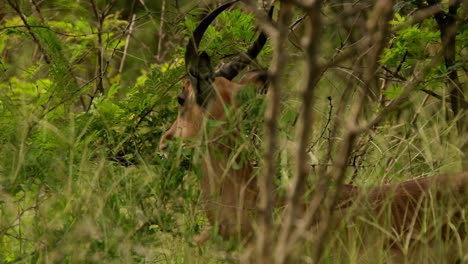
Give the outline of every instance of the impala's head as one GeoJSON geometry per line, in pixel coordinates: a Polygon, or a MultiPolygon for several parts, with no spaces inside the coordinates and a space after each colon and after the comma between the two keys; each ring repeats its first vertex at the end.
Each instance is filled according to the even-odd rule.
{"type": "MultiPolygon", "coordinates": [[[[209,55],[205,52],[198,52],[198,46],[204,33],[213,20],[223,11],[238,1],[234,1],[222,5],[204,18],[193,32],[186,48],[185,59],[187,78],[184,83],[181,91],[177,98],[179,106],[179,110],[177,118],[169,130],[162,135],[160,142],[160,148],[165,148],[167,140],[174,137],[189,138],[198,134],[202,128],[203,120],[206,119],[221,120],[225,117],[224,104],[234,105],[234,96],[241,89],[242,85],[231,81],[242,70],[258,55],[265,44],[266,40],[266,36],[262,33],[246,53],[241,53],[232,59],[232,61],[222,66],[216,71],[213,69],[209,55]]],[[[272,9],[269,13],[271,17],[272,9]]]]}

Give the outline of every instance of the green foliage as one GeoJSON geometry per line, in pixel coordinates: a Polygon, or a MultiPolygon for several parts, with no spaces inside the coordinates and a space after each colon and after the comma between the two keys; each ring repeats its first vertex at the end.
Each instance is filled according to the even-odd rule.
{"type": "MultiPolygon", "coordinates": [[[[45,20],[33,15],[26,17],[27,28],[11,8],[11,15],[3,19],[0,31],[0,53],[5,54],[1,59],[2,72],[0,76],[0,184],[0,256],[1,262],[29,261],[34,262],[44,260],[50,252],[58,252],[50,261],[69,262],[109,261],[113,259],[143,259],[146,253],[131,253],[136,245],[149,249],[167,242],[164,233],[180,229],[186,237],[199,232],[206,221],[194,211],[194,220],[188,219],[182,227],[176,219],[187,213],[182,205],[197,198],[200,172],[192,169],[192,149],[181,147],[181,142],[171,141],[168,147],[172,157],[166,158],[158,150],[158,141],[162,133],[175,118],[177,111],[176,95],[180,91],[181,79],[184,75],[183,50],[179,48],[166,63],[137,65],[139,74],[121,83],[123,75],[117,71],[121,58],[118,54],[125,48],[128,22],[115,13],[108,15],[103,22],[101,39],[103,46],[98,46],[97,22],[91,7],[65,1],[55,1],[54,7],[63,8],[56,14],[48,10],[42,14],[45,20]],[[96,83],[102,78],[104,93],[96,92],[96,83]],[[104,68],[99,69],[97,62],[101,58],[104,68]],[[98,57],[98,49],[102,49],[103,58],[98,57]],[[37,247],[37,242],[46,246],[42,249],[37,247]],[[148,240],[146,234],[153,238],[147,242],[135,242],[148,240]],[[119,241],[130,241],[126,245],[119,241]],[[102,76],[97,73],[104,69],[102,76]]],[[[236,9],[228,15],[221,15],[217,23],[227,26],[210,28],[205,38],[206,49],[219,52],[216,58],[246,49],[253,40],[255,32],[252,28],[253,18],[236,9]],[[231,46],[225,46],[225,39],[239,39],[231,46]]],[[[138,47],[130,47],[130,56],[139,56],[138,47]]],[[[149,16],[140,14],[147,22],[149,16]]]]}
{"type": "Polygon", "coordinates": [[[388,99],[393,100],[397,99],[400,95],[402,91],[403,87],[402,89],[401,85],[396,84],[392,84],[391,88],[388,89],[383,92],[388,99]]]}
{"type": "MultiPolygon", "coordinates": [[[[31,16],[26,19],[30,29],[20,26],[24,23],[16,16],[5,18],[0,33],[0,52],[4,54],[17,53],[17,57],[3,56],[0,89],[0,181],[2,188],[0,192],[0,262],[29,261],[33,262],[46,258],[45,251],[37,247],[37,243],[43,243],[49,252],[58,252],[58,243],[65,245],[54,261],[74,263],[84,261],[94,254],[107,256],[103,259],[125,259],[126,248],[116,242],[128,239],[128,235],[138,229],[147,218],[139,204],[156,196],[166,203],[175,188],[179,188],[185,173],[177,169],[177,162],[161,160],[155,152],[164,123],[174,119],[175,104],[168,108],[166,103],[175,96],[183,68],[181,64],[170,64],[146,68],[131,87],[122,87],[118,82],[113,54],[124,47],[125,39],[122,31],[128,24],[116,14],[107,17],[103,26],[104,57],[110,60],[106,75],[114,82],[106,86],[106,94],[94,94],[93,79],[87,79],[95,74],[96,66],[97,31],[85,17],[76,20],[75,14],[66,12],[55,20],[43,21],[31,16]],[[147,161],[161,167],[132,170],[123,166],[147,161]],[[83,111],[80,105],[80,97],[87,99],[94,97],[88,111],[83,111]],[[76,252],[77,248],[85,249],[86,255],[76,252]],[[171,167],[174,173],[167,175],[166,170],[171,167]]],[[[167,230],[172,217],[171,209],[158,208],[158,214],[148,215],[148,222],[153,222],[167,230]]],[[[191,193],[188,189],[183,196],[192,199],[191,193]]],[[[149,231],[155,234],[162,231],[149,231]]]]}
{"type": "MultiPolygon", "coordinates": [[[[400,28],[394,34],[390,42],[390,46],[385,49],[380,61],[385,66],[406,79],[410,77],[415,67],[431,63],[435,56],[443,55],[441,39],[439,28],[434,18],[428,18],[417,24],[409,25],[409,17],[396,12],[394,19],[390,23],[395,27],[400,28]]],[[[426,75],[426,79],[419,87],[434,90],[443,86],[448,70],[461,70],[466,64],[466,56],[461,55],[465,52],[467,44],[468,27],[463,24],[456,36],[456,54],[460,54],[456,57],[456,61],[450,69],[446,68],[444,60],[440,60],[438,65],[431,67],[429,74],[426,75]]],[[[395,89],[396,85],[392,85],[391,90],[383,92],[386,96],[390,95],[389,99],[395,99],[398,95],[397,90],[401,91],[401,89],[395,89]]],[[[410,2],[404,1],[400,7],[403,7],[403,3],[410,7],[410,2]]]]}
{"type": "MultiPolygon", "coordinates": [[[[225,12],[221,13],[207,30],[200,44],[201,49],[207,51],[215,60],[211,63],[216,64],[221,59],[235,55],[242,51],[246,51],[248,47],[252,44],[259,35],[259,31],[254,28],[255,23],[252,15],[248,15],[242,9],[235,9],[229,12],[225,12]],[[233,40],[227,42],[226,40],[233,40]]],[[[184,27],[190,29],[185,33],[190,34],[195,29],[198,24],[198,18],[194,16],[191,20],[189,16],[189,19],[185,21],[184,27]]],[[[258,58],[271,53],[271,48],[268,44],[262,51],[258,58]]]]}
{"type": "MultiPolygon", "coordinates": [[[[119,1],[104,19],[100,37],[98,33],[99,21],[90,2],[61,0],[47,1],[19,1],[28,26],[8,4],[1,4],[0,18],[0,263],[105,263],[109,262],[140,263],[150,262],[191,263],[194,255],[198,262],[222,262],[226,247],[236,250],[242,245],[229,246],[218,238],[204,247],[195,247],[190,239],[206,226],[207,219],[199,202],[200,158],[192,154],[201,146],[192,142],[170,141],[165,153],[159,150],[159,140],[162,134],[176,118],[178,108],[176,99],[185,73],[183,57],[186,41],[200,17],[185,14],[168,3],[167,23],[163,25],[164,49],[168,55],[155,64],[155,34],[159,39],[160,1],[138,5],[132,10],[128,1],[119,1]],[[137,17],[132,34],[128,39],[129,17],[135,13],[137,17]],[[102,84],[104,91],[98,91],[98,83],[102,84]]],[[[425,64],[435,55],[432,47],[441,44],[436,22],[432,19],[427,19],[418,25],[404,26],[395,32],[381,59],[382,65],[399,73],[403,78],[410,78],[415,64],[425,64]]],[[[235,131],[241,133],[235,148],[247,151],[233,161],[233,169],[239,169],[242,162],[254,161],[259,168],[262,163],[263,123],[266,100],[264,95],[258,94],[253,86],[247,86],[237,94],[238,109],[229,108],[228,133],[235,131]]],[[[237,8],[220,15],[206,33],[200,46],[213,57],[213,64],[247,49],[258,35],[254,17],[237,8]]],[[[408,138],[406,144],[391,145],[398,132],[387,136],[391,124],[378,130],[373,155],[381,149],[390,157],[393,171],[406,171],[409,163],[404,154],[407,148],[419,153],[418,160],[432,159],[441,166],[445,150],[432,155],[434,146],[442,146],[453,151],[453,146],[430,135],[433,123],[445,123],[439,120],[444,113],[430,115],[435,121],[415,128],[423,135],[423,139],[408,138]]],[[[280,119],[280,139],[293,140],[298,111],[293,100],[285,100],[280,119]]],[[[463,23],[457,36],[457,61],[452,67],[463,70],[467,62],[466,52],[468,40],[468,27],[463,23]]],[[[288,180],[295,161],[291,157],[288,143],[281,142],[278,174],[288,180]]],[[[433,68],[424,83],[425,88],[440,89],[445,81],[448,70],[442,62],[433,68]]],[[[398,82],[382,93],[390,100],[398,98],[403,88],[398,82]]],[[[260,64],[268,60],[272,52],[268,44],[259,57],[260,64]]],[[[398,13],[392,23],[396,27],[408,22],[406,16],[398,13]]],[[[104,12],[109,1],[96,1],[98,11],[104,12]]],[[[298,82],[292,78],[286,83],[293,91],[298,82]]],[[[207,122],[209,128],[218,129],[222,122],[207,122]]],[[[399,8],[404,11],[413,5],[404,0],[399,8]]],[[[301,75],[295,70],[300,63],[293,61],[292,76],[301,75]]],[[[410,166],[427,169],[438,166],[423,164],[410,166]]],[[[447,129],[442,135],[444,139],[451,139],[451,132],[447,129]]],[[[327,120],[322,117],[313,124],[318,127],[327,120]]],[[[335,90],[334,98],[340,96],[342,91],[331,85],[335,90]]],[[[304,56],[295,49],[294,58],[304,56]]],[[[382,166],[375,169],[379,173],[387,168],[382,166]]],[[[325,138],[318,145],[327,145],[325,138]]]]}
{"type": "MultiPolygon", "coordinates": [[[[437,31],[437,26],[434,19],[428,19],[419,25],[415,25],[404,27],[396,33],[395,37],[391,40],[391,46],[385,50],[384,55],[381,60],[382,63],[393,68],[398,67],[401,63],[402,70],[410,69],[416,62],[428,60],[432,57],[427,47],[431,44],[438,43],[440,42],[440,37],[437,31]]],[[[395,26],[402,25],[407,22],[405,18],[397,13],[391,24],[395,26]]]]}

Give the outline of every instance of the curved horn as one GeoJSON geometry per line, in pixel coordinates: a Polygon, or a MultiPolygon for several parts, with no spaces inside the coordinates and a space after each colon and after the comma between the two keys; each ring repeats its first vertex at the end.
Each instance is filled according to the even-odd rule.
{"type": "Polygon", "coordinates": [[[240,0],[235,0],[222,5],[216,9],[204,18],[196,28],[193,32],[190,38],[186,48],[185,57],[185,61],[186,67],[195,59],[199,57],[198,50],[198,45],[199,45],[203,35],[208,27],[215,18],[223,11],[228,8],[233,4],[240,0]]]}
{"type": "MultiPolygon", "coordinates": [[[[244,69],[251,61],[255,59],[262,49],[266,43],[267,37],[265,33],[261,32],[261,33],[254,43],[249,47],[246,53],[240,52],[231,62],[227,63],[220,68],[216,74],[217,76],[221,76],[229,80],[231,80],[238,75],[240,71],[244,69]]],[[[273,18],[272,17],[274,7],[272,6],[269,11],[268,14],[269,19],[273,18]]]]}

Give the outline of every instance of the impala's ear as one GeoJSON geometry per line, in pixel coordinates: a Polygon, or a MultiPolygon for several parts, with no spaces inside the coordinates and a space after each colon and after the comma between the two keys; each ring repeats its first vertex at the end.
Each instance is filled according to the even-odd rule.
{"type": "Polygon", "coordinates": [[[211,65],[211,61],[209,56],[206,52],[202,52],[196,59],[197,60],[190,61],[196,65],[189,64],[187,68],[188,70],[189,79],[196,96],[196,101],[199,106],[205,107],[214,94],[213,83],[215,76],[214,70],[211,65]]]}

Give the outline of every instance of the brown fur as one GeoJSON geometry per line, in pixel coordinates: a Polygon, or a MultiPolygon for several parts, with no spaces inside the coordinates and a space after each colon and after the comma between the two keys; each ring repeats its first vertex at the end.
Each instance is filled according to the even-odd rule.
{"type": "MultiPolygon", "coordinates": [[[[219,227],[220,234],[224,237],[247,236],[251,233],[251,225],[255,212],[257,202],[258,192],[251,165],[248,161],[241,163],[240,169],[234,170],[228,157],[234,153],[233,148],[236,139],[239,135],[235,132],[223,134],[223,127],[211,132],[206,140],[206,149],[202,155],[202,178],[200,184],[202,200],[208,218],[211,224],[219,227]]],[[[459,203],[460,210],[467,209],[468,195],[468,172],[455,174],[447,174],[415,179],[396,184],[389,184],[367,189],[361,189],[353,185],[343,185],[339,197],[337,212],[352,207],[369,206],[376,217],[385,217],[385,212],[390,211],[391,217],[391,227],[398,232],[407,232],[412,228],[420,228],[421,207],[431,202],[435,204],[449,196],[459,203]]],[[[187,138],[200,136],[205,119],[218,120],[226,120],[225,104],[235,107],[234,96],[243,86],[218,76],[212,84],[216,94],[204,110],[196,104],[193,89],[189,81],[185,83],[183,90],[179,96],[185,100],[179,111],[177,119],[171,127],[162,137],[160,143],[161,149],[166,146],[166,140],[175,137],[187,138]]],[[[257,79],[250,75],[243,79],[242,84],[257,83],[257,79]]],[[[207,238],[204,233],[199,240],[203,241],[207,238]]],[[[241,161],[238,156],[234,160],[241,161]]]]}
{"type": "Polygon", "coordinates": [[[449,232],[444,232],[445,235],[459,231],[459,235],[465,235],[467,226],[466,219],[462,219],[462,215],[468,207],[468,172],[453,174],[442,174],[433,176],[414,179],[395,184],[387,184],[366,189],[359,188],[353,185],[344,185],[339,200],[340,209],[348,208],[352,206],[369,209],[378,223],[387,223],[387,227],[391,228],[394,233],[399,235],[403,235],[413,232],[413,236],[416,236],[423,226],[433,228],[437,224],[441,225],[443,229],[449,229],[448,224],[452,224],[459,230],[453,230],[449,232]],[[430,223],[424,223],[428,216],[446,222],[430,223]]]}
{"type": "MultiPolygon", "coordinates": [[[[202,163],[202,170],[203,176],[200,183],[202,201],[208,218],[211,224],[219,227],[220,234],[224,237],[232,237],[238,235],[247,235],[250,231],[251,214],[255,211],[258,192],[255,179],[252,178],[252,167],[250,163],[243,162],[240,169],[233,170],[226,155],[220,155],[220,153],[231,153],[230,142],[234,141],[236,135],[230,134],[221,139],[212,140],[208,139],[206,143],[208,147],[203,156],[202,163]]],[[[212,120],[224,120],[226,114],[224,109],[225,105],[235,106],[234,95],[241,89],[242,85],[231,82],[224,78],[216,77],[213,86],[217,94],[204,110],[196,104],[193,89],[189,82],[185,83],[183,90],[179,96],[185,100],[184,104],[179,111],[177,119],[171,127],[162,137],[160,141],[160,145],[163,149],[166,145],[165,141],[173,137],[189,138],[200,134],[204,118],[212,120]]]]}

